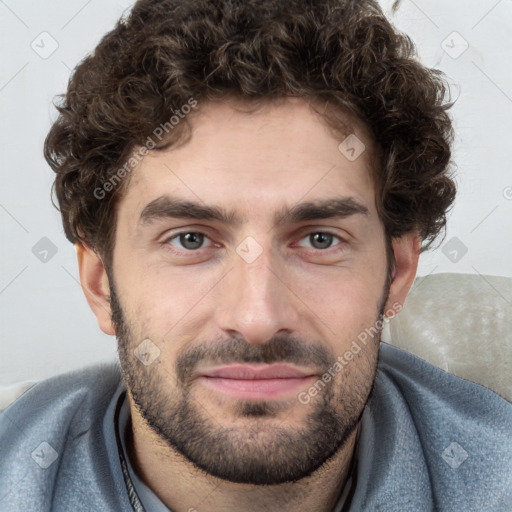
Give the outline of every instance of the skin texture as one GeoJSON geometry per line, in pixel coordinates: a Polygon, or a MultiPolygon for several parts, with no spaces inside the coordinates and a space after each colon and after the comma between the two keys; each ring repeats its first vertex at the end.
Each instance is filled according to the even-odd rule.
{"type": "MultiPolygon", "coordinates": [[[[213,389],[198,375],[220,364],[249,362],[254,365],[284,361],[313,375],[301,389],[307,391],[366,328],[373,326],[381,313],[393,311],[403,303],[416,274],[420,242],[415,232],[393,241],[396,264],[388,290],[384,228],[377,213],[367,151],[351,162],[338,149],[339,140],[303,99],[286,99],[247,113],[239,110],[235,101],[202,104],[191,120],[192,138],[184,144],[161,153],[150,153],[134,172],[119,206],[113,264],[108,273],[93,249],[77,244],[81,284],[103,332],[118,336],[120,359],[129,397],[133,424],[128,439],[130,457],[139,475],[167,506],[176,511],[287,510],[330,511],[336,502],[346,479],[354,448],[358,423],[374,381],[380,332],[306,404],[297,399],[297,389],[276,399],[240,399],[213,389]],[[164,196],[219,208],[236,214],[242,222],[237,225],[215,220],[161,217],[163,198],[148,209],[147,205],[164,196]],[[277,224],[275,216],[303,203],[315,203],[336,198],[350,199],[368,211],[347,216],[301,220],[285,214],[277,224]],[[158,357],[147,366],[134,356],[134,350],[147,338],[158,357]],[[176,234],[200,232],[206,238],[182,238],[176,234]]],[[[372,144],[364,130],[355,123],[355,134],[370,148],[372,144]]]]}

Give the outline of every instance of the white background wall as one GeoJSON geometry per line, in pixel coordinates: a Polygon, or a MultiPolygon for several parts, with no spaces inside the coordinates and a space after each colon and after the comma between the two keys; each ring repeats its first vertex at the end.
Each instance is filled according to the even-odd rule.
{"type": "MultiPolygon", "coordinates": [[[[50,205],[50,190],[53,174],[42,157],[43,141],[55,116],[51,98],[65,90],[70,71],[97,43],[131,2],[127,0],[0,0],[0,115],[1,123],[0,174],[0,385],[27,379],[40,379],[97,361],[115,358],[116,340],[101,333],[84,299],[79,283],[74,248],[64,237],[58,212],[50,205]],[[51,247],[45,263],[33,254],[51,247]],[[52,45],[59,45],[49,57],[43,54],[53,49],[52,45]]],[[[458,100],[453,110],[457,135],[454,160],[458,168],[459,195],[450,219],[445,243],[438,250],[422,256],[418,275],[448,272],[512,276],[512,144],[512,70],[510,52],[512,45],[512,2],[505,0],[402,0],[401,9],[391,17],[399,29],[408,33],[417,44],[421,60],[429,66],[441,68],[449,77],[458,100]]],[[[382,5],[388,13],[393,0],[382,0],[382,5]]]]}

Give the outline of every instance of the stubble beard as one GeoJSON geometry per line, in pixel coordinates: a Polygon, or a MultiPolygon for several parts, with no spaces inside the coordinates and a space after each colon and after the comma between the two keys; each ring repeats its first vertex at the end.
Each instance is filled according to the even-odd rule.
{"type": "MultiPolygon", "coordinates": [[[[170,378],[172,371],[165,371],[158,362],[146,367],[134,356],[134,350],[140,342],[134,339],[132,327],[128,324],[116,293],[113,279],[109,276],[111,287],[110,301],[124,383],[132,396],[136,409],[149,428],[154,432],[173,450],[208,474],[226,481],[256,485],[273,485],[296,481],[309,476],[341,450],[358,425],[375,380],[380,331],[359,355],[330,380],[308,405],[310,409],[299,428],[283,425],[291,402],[238,400],[230,409],[234,417],[233,427],[223,427],[193,395],[194,383],[189,377],[198,362],[293,363],[328,369],[337,360],[335,355],[318,343],[309,343],[290,337],[275,337],[264,344],[250,344],[238,338],[223,340],[221,344],[204,343],[182,351],[178,356],[174,366],[174,379],[170,378]]],[[[386,286],[379,308],[377,320],[381,318],[389,291],[386,286]]],[[[294,398],[294,407],[307,407],[294,398]]]]}

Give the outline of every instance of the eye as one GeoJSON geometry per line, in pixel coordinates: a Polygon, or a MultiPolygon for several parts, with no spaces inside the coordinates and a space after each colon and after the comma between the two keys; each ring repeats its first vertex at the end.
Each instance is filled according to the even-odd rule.
{"type": "Polygon", "coordinates": [[[202,233],[198,232],[183,232],[174,235],[166,240],[166,242],[174,246],[188,251],[192,251],[203,248],[203,244],[205,241],[209,241],[209,245],[213,245],[212,244],[208,237],[202,233]],[[179,245],[176,244],[181,244],[181,248],[179,245]]]}
{"type": "Polygon", "coordinates": [[[337,239],[338,241],[343,242],[343,240],[338,236],[328,232],[315,232],[309,234],[301,239],[310,243],[312,245],[304,245],[302,242],[297,245],[304,247],[311,247],[315,249],[323,250],[328,249],[333,245],[333,240],[337,239]]]}

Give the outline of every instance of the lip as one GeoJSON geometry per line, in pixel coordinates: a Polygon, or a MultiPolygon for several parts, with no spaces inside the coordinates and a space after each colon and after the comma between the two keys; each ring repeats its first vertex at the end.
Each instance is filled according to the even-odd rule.
{"type": "Polygon", "coordinates": [[[304,389],[316,375],[309,371],[284,364],[264,365],[253,366],[241,364],[236,364],[203,371],[197,378],[213,390],[238,399],[261,400],[270,400],[283,398],[292,393],[297,393],[300,389],[304,389]]]}
{"type": "Polygon", "coordinates": [[[292,378],[302,378],[312,376],[312,373],[286,364],[278,364],[253,366],[245,364],[235,364],[227,366],[212,369],[202,372],[201,376],[210,377],[230,379],[245,380],[283,379],[292,378]]]}

